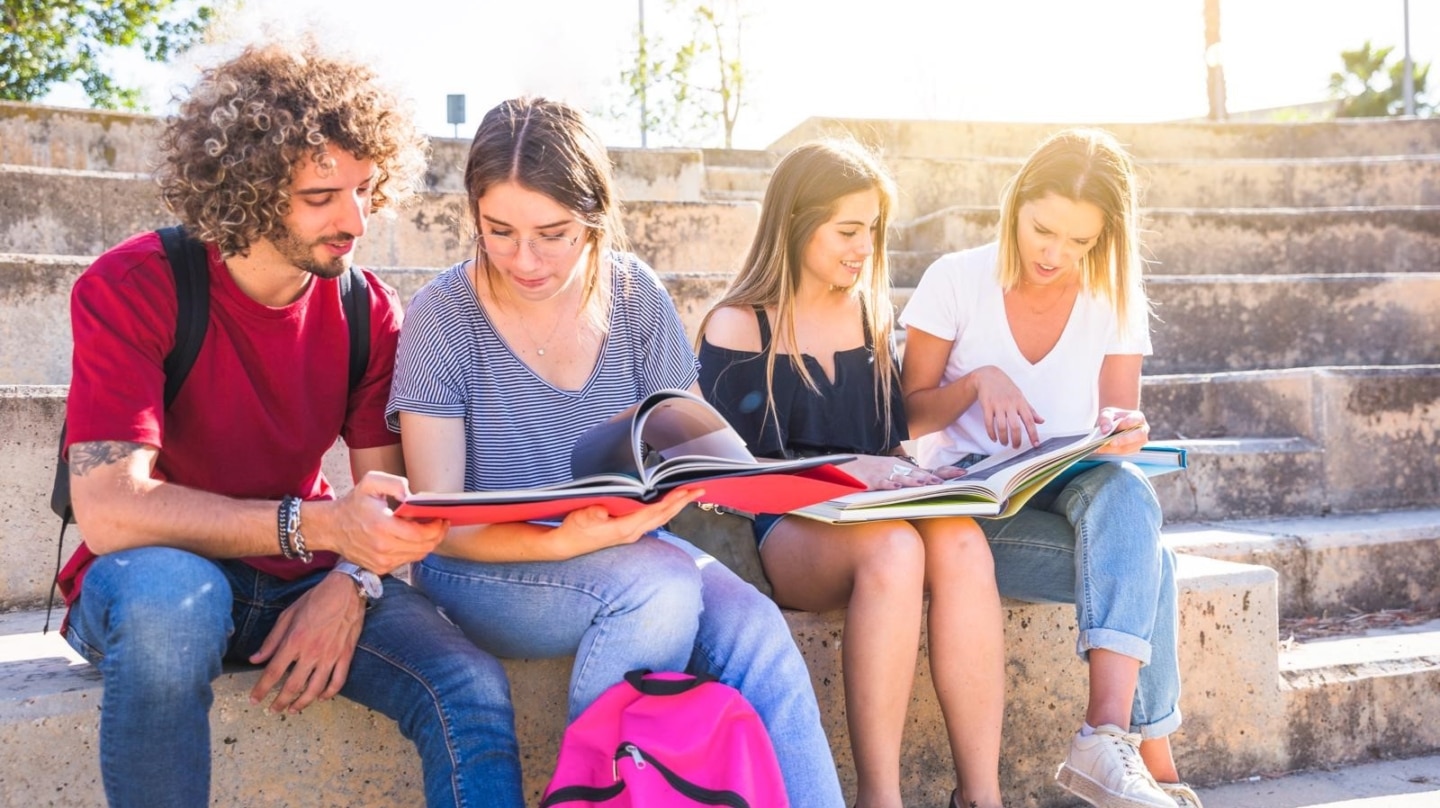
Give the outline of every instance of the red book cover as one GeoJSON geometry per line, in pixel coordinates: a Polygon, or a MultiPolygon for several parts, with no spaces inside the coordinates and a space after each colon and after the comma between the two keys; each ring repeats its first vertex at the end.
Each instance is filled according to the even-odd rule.
{"type": "Polygon", "coordinates": [[[864,484],[834,466],[853,458],[843,455],[787,460],[755,459],[720,413],[699,397],[682,390],[662,390],[584,433],[571,450],[572,481],[526,489],[451,493],[416,493],[397,509],[397,515],[409,518],[444,518],[455,524],[486,524],[554,518],[591,505],[602,505],[613,515],[627,514],[677,488],[701,488],[706,492],[699,501],[751,513],[783,513],[866,489],[864,484]]]}

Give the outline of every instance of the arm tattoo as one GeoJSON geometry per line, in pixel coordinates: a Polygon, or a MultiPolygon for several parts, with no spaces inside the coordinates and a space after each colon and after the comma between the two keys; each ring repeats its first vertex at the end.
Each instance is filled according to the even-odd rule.
{"type": "Polygon", "coordinates": [[[73,444],[69,449],[69,468],[72,476],[83,476],[101,466],[111,465],[124,461],[142,447],[140,443],[120,441],[100,441],[73,444]]]}

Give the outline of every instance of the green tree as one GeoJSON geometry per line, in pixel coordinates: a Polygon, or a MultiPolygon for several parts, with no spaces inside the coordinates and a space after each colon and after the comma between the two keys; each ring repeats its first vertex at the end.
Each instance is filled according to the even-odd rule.
{"type": "Polygon", "coordinates": [[[703,143],[717,137],[727,149],[732,147],[734,126],[743,107],[745,85],[749,76],[742,58],[743,31],[747,20],[738,0],[666,0],[669,14],[687,16],[687,38],[677,46],[662,36],[638,32],[634,65],[621,71],[622,88],[626,94],[621,109],[611,113],[613,117],[643,116],[640,124],[644,132],[654,134],[673,144],[703,143]]]}
{"type": "Polygon", "coordinates": [[[215,7],[204,0],[3,0],[0,16],[0,100],[35,101],[57,85],[77,80],[95,108],[132,109],[140,108],[140,90],[122,86],[107,72],[104,57],[113,50],[138,48],[151,61],[165,61],[198,40],[215,14],[215,7]]]}
{"type": "MultiPolygon", "coordinates": [[[[1329,86],[1331,96],[1341,101],[1337,115],[1341,117],[1382,117],[1404,114],[1403,83],[1404,59],[1400,58],[1391,61],[1394,46],[1375,48],[1368,39],[1360,49],[1341,52],[1343,70],[1331,74],[1329,86]]],[[[1424,94],[1429,65],[1416,63],[1413,68],[1413,76],[1417,115],[1429,115],[1434,111],[1434,105],[1420,98],[1424,94]]]]}

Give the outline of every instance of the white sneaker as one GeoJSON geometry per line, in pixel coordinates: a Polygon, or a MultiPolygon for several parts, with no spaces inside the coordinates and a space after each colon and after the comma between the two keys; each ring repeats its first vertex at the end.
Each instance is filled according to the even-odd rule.
{"type": "Polygon", "coordinates": [[[1199,798],[1191,787],[1184,783],[1157,783],[1160,787],[1175,803],[1180,808],[1203,808],[1199,798]]]}
{"type": "Polygon", "coordinates": [[[1164,792],[1147,770],[1139,754],[1140,735],[1125,732],[1116,726],[1107,724],[1096,728],[1091,736],[1074,735],[1067,757],[1057,771],[1056,780],[1062,787],[1098,808],[1177,808],[1177,802],[1164,792]]]}

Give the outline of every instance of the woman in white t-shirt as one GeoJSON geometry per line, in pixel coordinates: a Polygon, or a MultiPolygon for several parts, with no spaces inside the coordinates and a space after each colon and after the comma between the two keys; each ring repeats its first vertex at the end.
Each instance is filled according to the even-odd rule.
{"type": "MultiPolygon", "coordinates": [[[[908,328],[902,382],[912,434],[919,434],[920,464],[967,466],[1002,449],[1040,442],[1043,436],[1089,431],[1092,426],[1138,427],[1111,442],[1106,451],[1125,453],[1143,445],[1150,431],[1139,406],[1142,359],[1151,350],[1138,253],[1136,187],[1131,159],[1109,133],[1069,129],[1048,139],[1030,157],[1004,193],[998,243],[944,256],[929,267],[900,320],[908,328]]],[[[1160,543],[1161,508],[1144,474],[1129,464],[1106,463],[1077,476],[1060,490],[1042,492],[1011,519],[980,521],[991,544],[1000,593],[1029,602],[1075,602],[1079,629],[1077,651],[1088,663],[1090,686],[1086,718],[1056,776],[1061,785],[1096,806],[1199,806],[1193,791],[1179,781],[1167,737],[1180,725],[1174,554],[1160,543]]]]}

